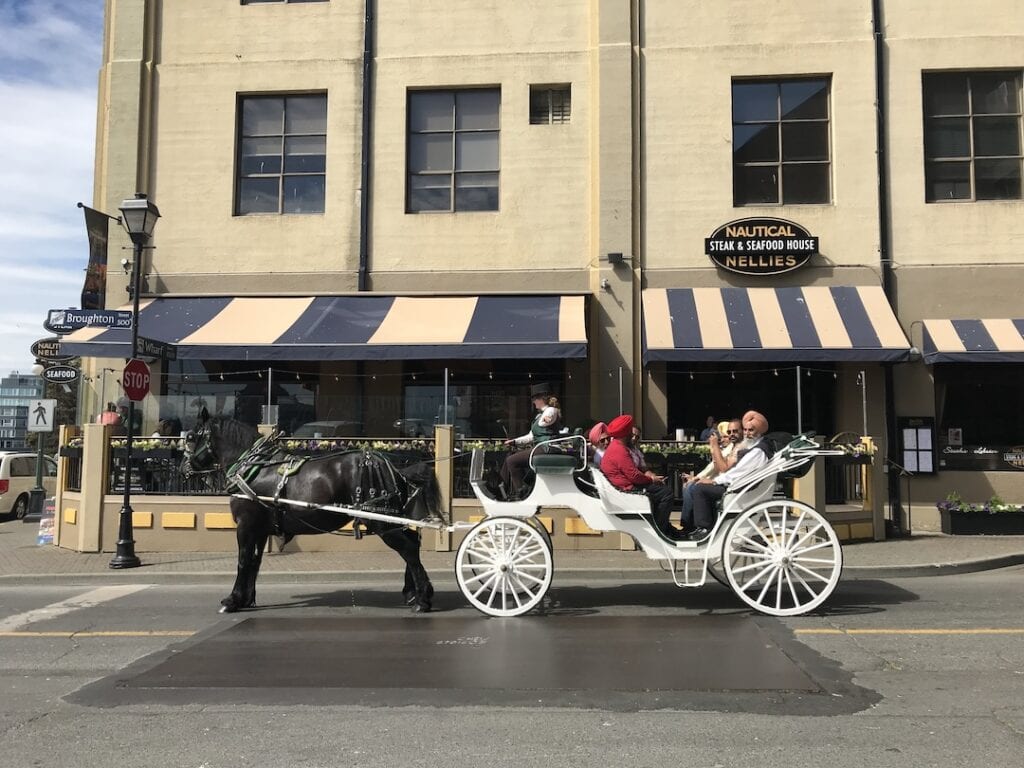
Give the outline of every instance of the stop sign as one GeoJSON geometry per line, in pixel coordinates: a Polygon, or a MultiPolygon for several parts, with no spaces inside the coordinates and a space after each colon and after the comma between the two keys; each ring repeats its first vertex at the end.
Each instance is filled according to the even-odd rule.
{"type": "Polygon", "coordinates": [[[146,362],[140,359],[131,359],[125,366],[122,375],[122,383],[125,393],[130,400],[138,402],[145,398],[150,388],[150,371],[146,362]]]}

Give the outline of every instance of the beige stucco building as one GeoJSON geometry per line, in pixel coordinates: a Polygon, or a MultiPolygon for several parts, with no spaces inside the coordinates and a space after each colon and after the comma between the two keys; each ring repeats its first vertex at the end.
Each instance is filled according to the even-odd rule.
{"type": "MultiPolygon", "coordinates": [[[[179,346],[145,412],[154,421],[171,402],[183,419],[196,396],[242,412],[240,388],[259,403],[268,397],[259,370],[268,369],[306,422],[350,422],[360,434],[383,436],[428,418],[446,372],[459,390],[460,432],[490,436],[497,412],[521,429],[529,416],[524,394],[534,378],[553,378],[574,426],[629,410],[641,415],[646,437],[658,438],[757,406],[779,429],[875,435],[888,466],[915,470],[877,495],[912,508],[913,527],[937,528],[934,502],[954,490],[970,501],[1024,501],[1024,415],[1024,327],[1018,294],[1024,282],[1021,108],[1024,18],[1013,0],[957,2],[614,0],[392,0],[386,3],[109,0],[99,103],[95,206],[110,213],[135,192],[147,193],[162,212],[144,272],[142,332],[179,346]],[[487,327],[487,299],[502,298],[510,319],[542,311],[553,340],[510,321],[503,330],[487,327]],[[727,269],[709,257],[707,239],[762,250],[727,269]],[[368,338],[333,337],[310,311],[365,326],[368,338]],[[189,325],[146,318],[162,306],[168,314],[195,312],[189,325]],[[758,218],[744,234],[727,233],[724,224],[758,218]],[[381,300],[362,316],[364,304],[323,304],[350,298],[381,300]]],[[[92,331],[78,337],[84,354],[124,354],[124,340],[92,331]]],[[[111,270],[106,306],[122,306],[127,278],[111,270]]],[[[111,392],[95,390],[83,400],[83,416],[95,415],[111,392]]]]}

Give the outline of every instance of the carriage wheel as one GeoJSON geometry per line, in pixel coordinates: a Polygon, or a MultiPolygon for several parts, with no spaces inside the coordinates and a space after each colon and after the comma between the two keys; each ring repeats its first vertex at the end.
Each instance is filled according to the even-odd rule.
{"type": "Polygon", "coordinates": [[[486,518],[468,532],[460,545],[456,557],[456,575],[459,586],[467,600],[476,608],[486,614],[501,617],[522,615],[540,603],[549,588],[553,574],[552,551],[535,525],[522,519],[506,517],[486,518]]]}
{"type": "Polygon", "coordinates": [[[830,524],[812,507],[792,500],[780,499],[761,503],[740,514],[727,533],[723,548],[722,562],[731,588],[743,601],[756,610],[774,616],[788,616],[804,614],[820,606],[831,594],[838,583],[842,567],[842,552],[838,538],[830,524]]]}

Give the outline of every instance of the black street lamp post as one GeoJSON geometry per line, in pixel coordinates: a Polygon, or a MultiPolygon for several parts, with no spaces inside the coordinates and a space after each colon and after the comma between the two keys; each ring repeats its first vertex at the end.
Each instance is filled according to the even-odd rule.
{"type": "MultiPolygon", "coordinates": [[[[139,303],[143,249],[151,238],[159,212],[155,204],[148,200],[145,194],[137,193],[135,198],[124,200],[120,207],[122,223],[134,246],[131,280],[132,306],[131,359],[137,357],[138,341],[139,303]]],[[[109,564],[112,569],[139,567],[141,563],[134,550],[132,511],[130,501],[135,413],[135,401],[130,399],[126,429],[126,452],[124,474],[124,489],[123,504],[119,514],[119,528],[115,554],[109,564]]]]}

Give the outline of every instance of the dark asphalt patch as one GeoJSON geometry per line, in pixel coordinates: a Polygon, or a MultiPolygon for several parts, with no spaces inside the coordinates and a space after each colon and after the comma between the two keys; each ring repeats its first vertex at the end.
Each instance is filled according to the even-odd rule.
{"type": "Polygon", "coordinates": [[[778,621],[750,616],[554,616],[497,619],[481,617],[248,617],[142,660],[119,674],[85,687],[68,700],[98,707],[158,701],[167,704],[230,702],[258,704],[304,703],[373,706],[546,706],[636,711],[661,708],[827,715],[860,711],[879,698],[851,684],[836,665],[802,645],[778,621]]]}

